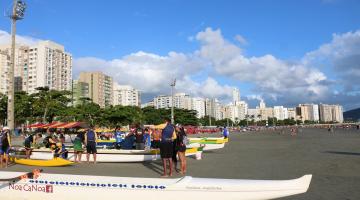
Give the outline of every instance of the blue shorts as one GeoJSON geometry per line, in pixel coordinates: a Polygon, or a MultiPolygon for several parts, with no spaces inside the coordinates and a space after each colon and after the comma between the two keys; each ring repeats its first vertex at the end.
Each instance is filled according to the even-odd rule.
{"type": "Polygon", "coordinates": [[[10,147],[9,146],[5,147],[6,146],[0,146],[0,155],[7,154],[5,155],[9,155],[10,147]]]}

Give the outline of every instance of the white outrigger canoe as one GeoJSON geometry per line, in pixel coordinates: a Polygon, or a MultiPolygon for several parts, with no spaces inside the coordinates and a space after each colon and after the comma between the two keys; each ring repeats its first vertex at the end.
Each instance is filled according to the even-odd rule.
{"type": "Polygon", "coordinates": [[[146,178],[133,178],[79,175],[41,173],[37,179],[24,179],[15,181],[13,177],[22,176],[23,172],[6,172],[2,171],[0,175],[0,198],[10,200],[37,200],[44,199],[59,200],[98,199],[131,199],[164,200],[204,199],[211,200],[265,200],[289,196],[304,193],[308,190],[312,176],[306,175],[300,178],[291,180],[255,180],[223,179],[195,178],[187,176],[182,178],[174,179],[146,178]],[[4,181],[5,179],[14,180],[14,181],[4,181]]]}
{"type": "Polygon", "coordinates": [[[201,147],[203,147],[203,151],[210,151],[224,148],[225,147],[225,143],[219,144],[207,144],[195,143],[191,143],[187,145],[188,148],[201,147]]]}
{"type": "MultiPolygon", "coordinates": [[[[105,149],[97,149],[97,162],[117,163],[124,162],[137,162],[152,161],[161,159],[159,150],[154,149],[149,151],[150,150],[127,150],[105,149]]],[[[34,149],[31,154],[30,159],[43,160],[49,160],[53,159],[53,153],[50,149],[46,148],[42,148],[38,149],[34,149]]],[[[194,148],[187,149],[185,155],[188,156],[192,156],[197,158],[201,158],[202,150],[198,148],[194,147],[194,148]]],[[[74,161],[74,151],[69,148],[68,157],[69,161],[74,161]]],[[[86,161],[86,156],[84,152],[80,161],[86,161]]],[[[90,161],[93,161],[93,157],[90,155],[90,161]]]]}

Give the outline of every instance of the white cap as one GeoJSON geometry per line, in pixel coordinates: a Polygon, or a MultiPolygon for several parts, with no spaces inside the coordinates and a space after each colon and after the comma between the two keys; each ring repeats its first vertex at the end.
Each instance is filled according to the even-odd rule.
{"type": "Polygon", "coordinates": [[[6,126],[2,128],[4,129],[2,130],[10,130],[10,128],[6,126]]]}

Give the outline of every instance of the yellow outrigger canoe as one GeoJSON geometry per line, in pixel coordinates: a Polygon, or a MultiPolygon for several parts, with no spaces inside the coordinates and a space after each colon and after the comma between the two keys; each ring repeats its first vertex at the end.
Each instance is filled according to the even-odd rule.
{"type": "Polygon", "coordinates": [[[27,159],[22,159],[14,158],[14,160],[13,161],[18,164],[33,166],[50,167],[67,166],[73,164],[71,161],[60,158],[54,158],[50,160],[45,160],[27,159]]]}

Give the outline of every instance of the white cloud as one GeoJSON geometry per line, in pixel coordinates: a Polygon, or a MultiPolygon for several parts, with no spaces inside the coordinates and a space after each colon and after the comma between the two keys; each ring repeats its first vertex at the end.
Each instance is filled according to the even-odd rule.
{"type": "Polygon", "coordinates": [[[246,39],[242,36],[238,34],[239,35],[236,35],[234,39],[242,45],[247,45],[248,43],[246,39]]]}
{"type": "MultiPolygon", "coordinates": [[[[32,37],[16,35],[16,43],[18,44],[33,45],[40,41],[42,40],[40,40],[32,37]]],[[[0,45],[10,45],[11,43],[11,34],[8,33],[8,32],[1,30],[0,31],[0,45]]]]}
{"type": "Polygon", "coordinates": [[[130,84],[146,93],[168,93],[170,83],[173,78],[177,78],[180,82],[188,79],[184,77],[190,74],[198,72],[204,66],[200,59],[193,56],[180,53],[172,52],[165,56],[161,56],[140,51],[139,52],[125,56],[120,59],[116,59],[108,61],[96,58],[91,58],[91,57],[75,59],[74,62],[74,74],[77,75],[81,71],[102,71],[107,74],[112,76],[120,84],[130,84]]]}
{"type": "Polygon", "coordinates": [[[337,78],[339,83],[343,86],[346,92],[360,91],[360,30],[356,30],[358,31],[343,33],[345,34],[334,34],[331,42],[320,46],[317,50],[308,53],[304,56],[303,61],[306,65],[317,65],[323,63],[325,63],[327,67],[335,71],[338,76],[337,78]]]}
{"type": "Polygon", "coordinates": [[[266,55],[259,57],[247,57],[242,54],[242,49],[226,40],[222,35],[220,29],[214,30],[208,27],[206,30],[198,33],[196,39],[202,44],[198,54],[203,59],[208,60],[218,74],[229,77],[237,81],[253,83],[257,93],[261,93],[271,97],[274,99],[283,98],[295,98],[299,100],[311,99],[316,100],[324,98],[328,92],[328,87],[325,83],[327,79],[326,75],[317,69],[315,68],[310,68],[297,63],[291,63],[277,58],[272,55],[266,55]]]}
{"type": "Polygon", "coordinates": [[[186,76],[178,82],[177,86],[177,90],[179,91],[183,91],[194,96],[198,96],[210,98],[219,98],[228,100],[231,96],[233,87],[230,86],[226,84],[225,85],[221,85],[218,81],[211,77],[207,77],[207,79],[203,81],[196,81],[192,80],[189,76],[186,76]]]}
{"type": "Polygon", "coordinates": [[[261,95],[251,94],[252,95],[248,95],[245,97],[249,100],[256,100],[260,101],[263,100],[262,96],[261,95]]]}

